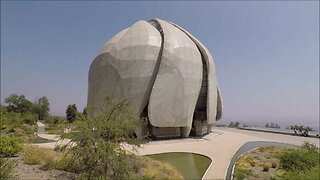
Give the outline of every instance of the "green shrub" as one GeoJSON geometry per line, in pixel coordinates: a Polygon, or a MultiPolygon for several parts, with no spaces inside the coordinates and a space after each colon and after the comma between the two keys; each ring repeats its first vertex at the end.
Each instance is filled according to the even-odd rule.
{"type": "Polygon", "coordinates": [[[281,167],[286,170],[288,171],[305,170],[311,169],[311,168],[316,166],[319,165],[319,152],[313,151],[311,151],[307,149],[295,149],[290,151],[284,152],[279,156],[280,162],[281,167]]]}
{"type": "Polygon", "coordinates": [[[51,115],[46,119],[46,123],[51,124],[60,124],[65,122],[65,119],[62,118],[58,116],[51,116],[51,115]]]}
{"type": "Polygon", "coordinates": [[[238,180],[242,180],[247,177],[253,174],[251,170],[250,169],[246,169],[246,168],[240,166],[236,166],[234,174],[234,178],[235,176],[238,180]]]}
{"type": "Polygon", "coordinates": [[[22,115],[23,123],[31,125],[35,125],[38,119],[36,114],[34,114],[30,112],[26,113],[22,115]]]}
{"type": "Polygon", "coordinates": [[[269,171],[270,166],[266,163],[262,163],[260,166],[262,167],[262,171],[267,172],[269,171]]]}
{"type": "Polygon", "coordinates": [[[314,167],[309,170],[299,171],[291,171],[285,172],[281,179],[286,180],[318,180],[320,175],[320,167],[318,166],[319,167],[314,167]]]}
{"type": "Polygon", "coordinates": [[[0,158],[0,178],[1,180],[12,179],[13,177],[12,172],[15,165],[15,162],[14,161],[7,158],[1,157],[0,158]]]}
{"type": "Polygon", "coordinates": [[[1,124],[1,130],[7,129],[8,127],[9,126],[5,124],[1,124]]]}
{"type": "Polygon", "coordinates": [[[3,135],[1,135],[0,152],[0,156],[5,157],[12,157],[17,155],[22,149],[21,140],[19,138],[11,136],[3,135]]]}
{"type": "Polygon", "coordinates": [[[305,141],[301,147],[308,150],[308,151],[313,152],[319,152],[320,149],[314,144],[307,141],[305,141]]]}

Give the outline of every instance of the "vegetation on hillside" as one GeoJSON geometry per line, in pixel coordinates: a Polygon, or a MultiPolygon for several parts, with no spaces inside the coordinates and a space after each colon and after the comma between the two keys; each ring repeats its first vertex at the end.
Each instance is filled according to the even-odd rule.
{"type": "Polygon", "coordinates": [[[265,126],[267,128],[275,128],[280,129],[281,128],[280,125],[279,125],[276,123],[270,122],[272,123],[266,123],[265,126]]]}
{"type": "Polygon", "coordinates": [[[6,98],[5,99],[5,105],[1,105],[1,134],[6,135],[18,137],[24,142],[34,142],[37,138],[36,134],[37,130],[37,121],[40,120],[47,124],[46,128],[50,129],[50,132],[55,133],[59,131],[63,131],[66,121],[62,118],[57,116],[53,116],[49,115],[49,102],[48,97],[44,96],[38,99],[33,103],[30,101],[23,95],[13,94],[6,98]]]}
{"type": "Polygon", "coordinates": [[[299,148],[275,147],[261,147],[255,150],[251,151],[247,153],[242,156],[237,160],[235,170],[233,175],[235,179],[255,179],[259,178],[266,179],[277,179],[281,180],[283,179],[287,180],[296,179],[309,179],[311,180],[319,178],[320,170],[320,155],[319,148],[313,144],[306,142],[299,148]]]}
{"type": "Polygon", "coordinates": [[[36,126],[37,119],[37,115],[31,112],[20,113],[20,112],[7,111],[7,108],[2,106],[1,109],[1,135],[6,135],[18,137],[25,142],[29,142],[36,138],[37,137],[33,134],[37,131],[37,124],[36,126]]]}

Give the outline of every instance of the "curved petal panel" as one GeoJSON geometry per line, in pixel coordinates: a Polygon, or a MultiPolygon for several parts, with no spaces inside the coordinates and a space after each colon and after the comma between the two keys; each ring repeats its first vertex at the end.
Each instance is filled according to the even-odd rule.
{"type": "Polygon", "coordinates": [[[189,134],[192,124],[193,115],[201,87],[202,77],[202,64],[201,55],[196,45],[187,35],[177,28],[170,24],[162,20],[156,19],[162,28],[164,36],[164,45],[159,69],[150,97],[148,109],[149,120],[152,125],[158,127],[187,127],[187,130],[182,129],[183,134],[189,134]]]}
{"type": "MultiPolygon", "coordinates": [[[[212,124],[215,122],[217,114],[217,110],[218,96],[218,92],[216,75],[216,71],[214,63],[213,58],[209,51],[200,41],[187,31],[181,27],[175,24],[170,22],[172,24],[181,30],[185,33],[192,39],[199,49],[205,60],[207,66],[208,80],[207,102],[207,122],[208,124],[212,124]]],[[[222,105],[220,110],[222,114],[222,105]]],[[[220,105],[221,103],[221,97],[220,99],[220,105]]],[[[220,91],[219,94],[220,96],[220,91]]]]}
{"type": "Polygon", "coordinates": [[[125,31],[122,31],[112,38],[102,49],[99,54],[92,63],[89,72],[89,82],[88,103],[88,107],[95,108],[99,107],[102,103],[105,96],[111,96],[113,100],[118,101],[127,98],[129,103],[135,112],[140,115],[148,101],[155,76],[155,69],[160,51],[162,38],[158,30],[145,21],[138,21],[125,31]]]}
{"type": "Polygon", "coordinates": [[[217,112],[216,119],[217,121],[221,119],[223,112],[222,97],[221,99],[220,89],[218,85],[217,87],[218,92],[217,105],[217,112]]]}

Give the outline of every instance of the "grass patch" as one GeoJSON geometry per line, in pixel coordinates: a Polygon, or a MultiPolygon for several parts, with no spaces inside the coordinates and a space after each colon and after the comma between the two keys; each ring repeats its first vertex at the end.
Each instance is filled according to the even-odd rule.
{"type": "Polygon", "coordinates": [[[318,180],[320,175],[320,167],[318,166],[319,167],[314,167],[308,170],[302,171],[289,171],[285,172],[283,176],[280,178],[278,179],[289,180],[303,180],[301,179],[310,180],[318,180]]]}
{"type": "Polygon", "coordinates": [[[8,158],[0,157],[0,179],[2,180],[11,179],[13,178],[12,171],[13,173],[13,168],[14,168],[16,164],[15,161],[12,160],[8,158]]]}

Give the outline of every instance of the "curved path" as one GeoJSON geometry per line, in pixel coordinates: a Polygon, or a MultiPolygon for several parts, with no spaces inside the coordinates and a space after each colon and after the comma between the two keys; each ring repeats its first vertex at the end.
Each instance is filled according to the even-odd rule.
{"type": "Polygon", "coordinates": [[[37,123],[38,129],[37,136],[45,139],[52,140],[55,142],[41,143],[35,143],[31,145],[35,145],[47,148],[51,148],[51,149],[55,148],[56,145],[66,144],[70,141],[69,139],[65,139],[62,141],[58,140],[60,139],[60,136],[58,135],[46,134],[45,131],[45,125],[42,123],[38,121],[37,123]]]}
{"type": "Polygon", "coordinates": [[[232,158],[236,153],[239,148],[244,144],[251,141],[264,141],[284,143],[300,146],[304,141],[310,141],[314,143],[319,147],[319,143],[318,139],[313,138],[299,137],[295,136],[260,132],[241,130],[230,128],[221,128],[215,127],[214,132],[200,139],[191,138],[170,140],[160,141],[154,141],[142,146],[142,148],[138,149],[137,154],[142,155],[169,152],[191,152],[205,155],[211,158],[212,162],[203,178],[204,179],[224,179],[226,176],[227,170],[232,158]]]}

